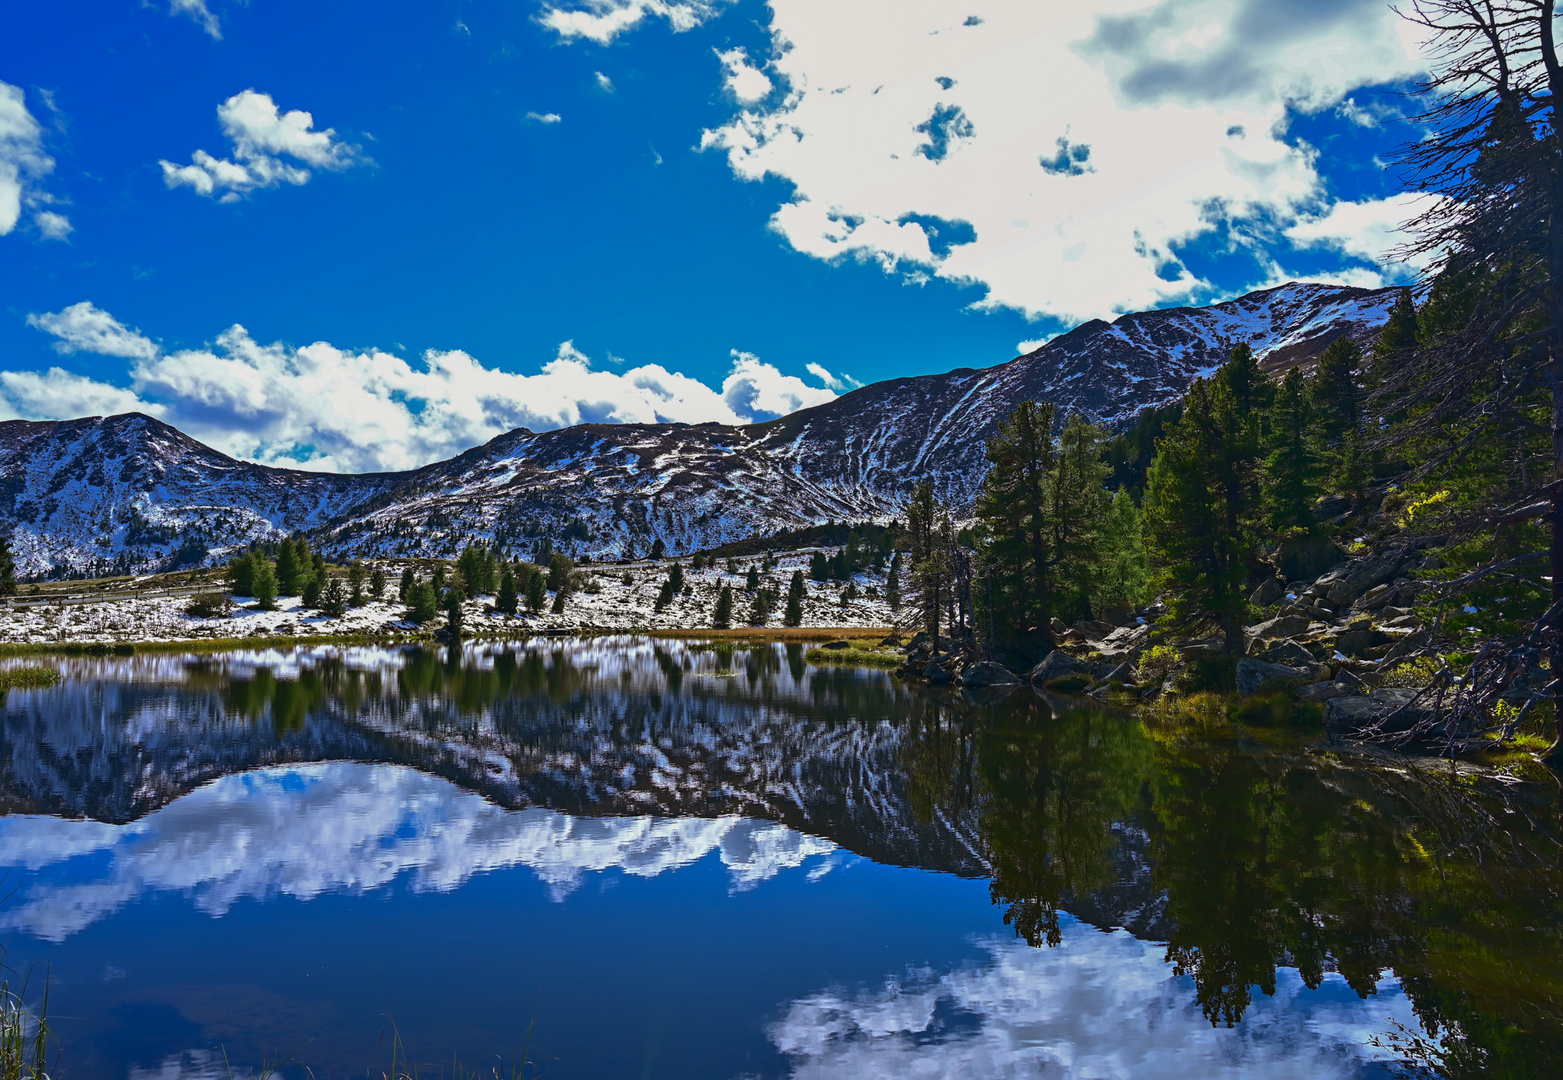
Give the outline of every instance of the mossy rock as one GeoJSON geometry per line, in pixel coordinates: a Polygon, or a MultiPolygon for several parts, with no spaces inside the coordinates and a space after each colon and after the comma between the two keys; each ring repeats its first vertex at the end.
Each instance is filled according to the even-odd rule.
{"type": "Polygon", "coordinates": [[[1049,680],[1045,684],[1045,689],[1065,694],[1076,694],[1081,693],[1088,689],[1093,683],[1092,677],[1083,673],[1074,673],[1049,680]]]}

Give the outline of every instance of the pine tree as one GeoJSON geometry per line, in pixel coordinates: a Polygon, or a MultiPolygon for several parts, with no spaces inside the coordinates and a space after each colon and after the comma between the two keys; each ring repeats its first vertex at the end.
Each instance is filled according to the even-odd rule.
{"type": "Polygon", "coordinates": [[[800,626],[803,620],[802,602],[806,594],[807,587],[801,570],[795,570],[789,584],[783,620],[785,626],[792,627],[800,626]]]}
{"type": "Polygon", "coordinates": [[[305,579],[309,576],[307,572],[308,562],[307,549],[302,555],[297,546],[304,542],[288,536],[280,542],[276,559],[275,571],[278,593],[283,596],[295,596],[300,594],[305,579]]]}
{"type": "Polygon", "coordinates": [[[1228,652],[1241,652],[1244,597],[1241,587],[1254,553],[1250,493],[1256,453],[1251,427],[1239,418],[1229,390],[1220,379],[1196,381],[1186,397],[1183,417],[1158,442],[1158,454],[1150,469],[1144,509],[1145,529],[1157,587],[1169,593],[1172,619],[1184,625],[1203,617],[1212,618],[1224,633],[1228,652]]]}
{"type": "Polygon", "coordinates": [[[17,584],[14,558],[8,537],[0,537],[0,596],[14,596],[17,592],[17,584]]]}
{"type": "Polygon", "coordinates": [[[438,597],[432,583],[415,581],[407,592],[407,607],[406,618],[413,623],[421,625],[433,619],[438,612],[438,597]]]}
{"type": "Polygon", "coordinates": [[[308,575],[303,578],[301,590],[301,606],[312,609],[318,609],[324,585],[323,579],[312,575],[308,575]]]}
{"type": "Polygon", "coordinates": [[[663,559],[666,554],[666,544],[663,538],[657,537],[655,540],[648,558],[654,561],[663,559]]]}
{"type": "Polygon", "coordinates": [[[398,591],[398,600],[403,603],[409,603],[409,593],[416,583],[414,570],[410,567],[405,567],[401,575],[398,591]]]}
{"type": "Polygon", "coordinates": [[[462,590],[459,585],[453,585],[446,592],[443,605],[446,618],[446,631],[451,639],[458,639],[462,636],[463,628],[463,605],[465,598],[462,590]]]}
{"type": "Polygon", "coordinates": [[[1219,372],[1219,376],[1229,391],[1236,414],[1241,418],[1268,407],[1274,395],[1274,386],[1260,368],[1250,346],[1245,343],[1240,343],[1232,349],[1228,359],[1219,372]]]}
{"type": "Polygon", "coordinates": [[[554,614],[563,614],[566,609],[566,604],[567,590],[561,589],[555,593],[555,598],[550,610],[554,614]]]}
{"type": "Polygon", "coordinates": [[[495,604],[496,609],[503,614],[513,615],[517,612],[519,599],[515,576],[512,570],[508,566],[501,572],[495,604]]]}
{"type": "Polygon", "coordinates": [[[259,560],[253,552],[248,551],[230,558],[228,573],[233,595],[238,596],[254,596],[255,576],[259,560]]]}
{"type": "Polygon", "coordinates": [[[816,551],[811,555],[809,576],[813,580],[819,582],[827,580],[830,575],[829,563],[825,555],[821,551],[816,551]]]}
{"type": "Polygon", "coordinates": [[[388,584],[386,575],[383,569],[375,566],[369,576],[369,596],[376,602],[382,601],[388,584]]]}
{"type": "Polygon", "coordinates": [[[271,561],[263,558],[256,558],[254,561],[251,588],[258,610],[276,610],[277,588],[276,581],[271,561]]]}
{"type": "Polygon", "coordinates": [[[745,590],[750,593],[754,593],[759,588],[760,578],[758,569],[755,565],[751,564],[747,571],[745,583],[745,590]]]}
{"type": "Polygon", "coordinates": [[[1341,337],[1332,342],[1321,357],[1311,384],[1311,403],[1317,414],[1320,427],[1326,438],[1333,442],[1342,439],[1357,428],[1359,421],[1359,393],[1358,382],[1361,350],[1348,339],[1341,337]]]}
{"type": "Polygon", "coordinates": [[[733,594],[730,586],[724,585],[719,594],[713,613],[713,625],[718,628],[727,628],[731,625],[733,609],[733,594]]]}
{"type": "Polygon", "coordinates": [[[329,617],[338,618],[345,614],[349,603],[347,595],[340,578],[331,577],[321,590],[317,579],[311,578],[311,587],[320,589],[317,608],[329,617]]]}
{"type": "Polygon", "coordinates": [[[901,590],[902,560],[900,551],[896,551],[891,559],[886,578],[885,591],[885,599],[892,612],[899,612],[901,605],[901,590]]]}
{"type": "Polygon", "coordinates": [[[1316,524],[1311,510],[1319,492],[1318,482],[1322,469],[1314,438],[1315,419],[1305,380],[1300,368],[1294,367],[1287,372],[1276,394],[1270,417],[1270,428],[1265,461],[1263,487],[1268,524],[1272,529],[1282,532],[1293,529],[1312,530],[1316,524]]]}
{"type": "Polygon", "coordinates": [[[365,602],[365,586],[367,578],[367,573],[362,563],[355,559],[349,566],[348,579],[349,596],[347,603],[353,607],[362,606],[365,602]]]}
{"type": "Polygon", "coordinates": [[[754,589],[748,615],[748,624],[755,626],[763,626],[767,624],[774,608],[775,598],[773,591],[769,588],[758,586],[754,589]]]}
{"type": "Polygon", "coordinates": [[[534,614],[540,613],[546,601],[546,587],[543,574],[538,568],[532,567],[527,579],[525,590],[526,603],[529,611],[534,614]]]}
{"type": "Polygon", "coordinates": [[[1416,348],[1420,338],[1417,313],[1410,287],[1399,291],[1386,322],[1373,346],[1372,372],[1375,383],[1382,383],[1390,368],[1398,358],[1402,358],[1416,348]]]}
{"type": "Polygon", "coordinates": [[[1148,555],[1144,545],[1142,515],[1126,488],[1120,487],[1110,504],[1101,526],[1100,565],[1093,591],[1093,611],[1098,614],[1107,608],[1135,609],[1145,600],[1149,579],[1148,555]]]}
{"type": "Polygon", "coordinates": [[[672,592],[675,596],[683,593],[685,586],[685,575],[681,564],[675,562],[670,569],[668,581],[672,592]]]}
{"type": "Polygon", "coordinates": [[[568,557],[561,554],[555,554],[549,559],[547,575],[547,586],[550,591],[557,593],[568,589],[569,576],[574,567],[574,562],[568,557]]]}

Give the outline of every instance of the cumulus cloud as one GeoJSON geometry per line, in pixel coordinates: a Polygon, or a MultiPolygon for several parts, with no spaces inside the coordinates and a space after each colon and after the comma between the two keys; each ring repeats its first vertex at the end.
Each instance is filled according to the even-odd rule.
{"type": "Polygon", "coordinates": [[[600,71],[594,73],[596,82],[599,88],[606,92],[611,93],[614,89],[614,85],[610,77],[600,71]]]}
{"type": "Polygon", "coordinates": [[[156,416],[162,416],[166,411],[161,405],[144,401],[134,392],[54,367],[44,372],[0,371],[0,419],[46,419],[141,412],[156,416]]]}
{"type": "Polygon", "coordinates": [[[545,1],[538,16],[540,22],[566,40],[582,38],[604,45],[620,34],[636,27],[649,17],[666,19],[675,33],[686,31],[717,15],[730,0],[577,0],[567,3],[553,3],[545,1]]]}
{"type": "Polygon", "coordinates": [[[54,349],[63,353],[87,352],[99,355],[135,359],[151,359],[158,354],[158,346],[149,339],[124,325],[107,312],[85,300],[54,313],[32,314],[27,317],[28,324],[55,337],[54,349]]]}
{"type": "Polygon", "coordinates": [[[72,227],[65,216],[42,208],[55,200],[40,187],[41,181],[54,169],[54,161],[43,149],[42,129],[27,107],[24,92],[19,87],[0,81],[0,236],[8,235],[15,229],[25,212],[29,212],[41,235],[47,239],[66,239],[72,227]]]}
{"type": "Polygon", "coordinates": [[[282,113],[269,95],[248,89],[234,95],[218,106],[219,124],[232,144],[232,159],[216,157],[203,150],[195,151],[188,166],[160,160],[167,187],[187,186],[205,197],[217,196],[221,202],[237,201],[242,195],[256,189],[274,187],[284,183],[302,185],[312,177],[308,166],[338,171],[366,162],[357,148],[337,140],[335,129],[314,130],[313,114],[298,109],[282,113]]]}
{"type": "Polygon", "coordinates": [[[772,92],[773,85],[770,79],[751,63],[745,50],[740,46],[726,51],[714,50],[723,67],[725,88],[741,104],[752,104],[764,98],[772,92]]]}
{"type": "Polygon", "coordinates": [[[1410,1003],[1392,978],[1381,981],[1378,995],[1363,1002],[1332,972],[1321,992],[1308,992],[1294,968],[1280,971],[1275,997],[1258,997],[1241,1024],[1232,1029],[1211,1026],[1195,1003],[1190,983],[1165,962],[1165,948],[1119,931],[1107,935],[1068,919],[1062,947],[1036,950],[1012,938],[981,940],[983,961],[939,975],[924,970],[889,980],[882,990],[851,995],[835,988],[793,1001],[768,1033],[775,1047],[790,1059],[796,1080],[888,1080],[893,1077],[1152,1076],[1168,1079],[1266,1076],[1310,1080],[1358,1077],[1372,1070],[1366,1063],[1391,1056],[1366,1042],[1396,1021],[1415,1026],[1410,1003]]]}
{"type": "Polygon", "coordinates": [[[533,111],[527,111],[526,116],[527,121],[549,125],[560,123],[562,118],[559,114],[550,112],[548,113],[540,113],[533,111]]]}
{"type": "Polygon", "coordinates": [[[1401,20],[1380,0],[1338,0],[1277,6],[1264,0],[1091,0],[1065,5],[1019,0],[985,0],[971,18],[939,0],[772,0],[772,49],[764,70],[786,93],[741,106],[729,123],[703,133],[701,147],[724,152],[735,175],[751,181],[771,176],[790,182],[794,193],[774,214],[771,226],[797,250],[822,259],[864,259],[920,278],[929,274],[986,289],[980,305],[1075,320],[1182,301],[1211,287],[1177,257],[1178,247],[1218,232],[1282,228],[1328,211],[1314,153],[1283,139],[1288,108],[1329,108],[1362,86],[1415,75],[1423,66],[1401,20]],[[929,221],[969,222],[971,233],[950,245],[930,235],[929,221]]]}
{"type": "Polygon", "coordinates": [[[447,458],[517,427],[544,430],[582,423],[757,422],[834,399],[834,391],[786,374],[750,353],[733,351],[731,368],[719,388],[655,364],[601,372],[569,341],[534,375],[521,375],[488,367],[463,351],[429,351],[416,363],[382,350],[351,351],[321,341],[301,347],[259,343],[240,325],[219,334],[214,347],[167,352],[92,304],[83,302],[56,313],[29,316],[29,324],[56,337],[60,351],[87,351],[131,360],[128,388],[89,380],[71,381],[51,397],[40,397],[23,384],[0,383],[0,398],[13,414],[40,420],[103,413],[105,402],[157,414],[189,434],[231,455],[270,464],[352,472],[408,469],[447,458]]]}
{"type": "Polygon", "coordinates": [[[1333,203],[1323,214],[1303,218],[1286,230],[1286,236],[1300,246],[1329,248],[1347,256],[1382,266],[1383,271],[1369,271],[1382,284],[1409,278],[1411,271],[1425,266],[1425,257],[1419,257],[1407,263],[1399,263],[1400,249],[1411,240],[1405,225],[1425,211],[1430,197],[1415,193],[1403,193],[1383,199],[1333,203]]]}
{"type": "Polygon", "coordinates": [[[125,827],[27,816],[0,819],[0,865],[44,871],[77,856],[97,854],[95,876],[70,875],[60,882],[45,872],[0,918],[0,926],[20,929],[46,940],[61,941],[148,893],[169,892],[190,896],[200,911],[220,917],[241,899],[284,896],[307,901],[328,893],[363,894],[405,877],[415,891],[447,892],[480,874],[515,866],[529,867],[547,886],[555,903],[566,900],[589,874],[611,871],[649,879],[715,856],[728,871],[730,892],[749,891],[782,872],[835,853],[835,844],[774,824],[740,818],[577,818],[546,809],[505,810],[442,779],[407,768],[335,763],[285,769],[269,769],[219,779],[125,827]],[[329,820],[341,825],[322,832],[318,823],[329,820]]]}
{"type": "Polygon", "coordinates": [[[170,0],[170,14],[187,16],[203,29],[213,40],[221,40],[222,36],[218,17],[208,9],[206,0],[170,0]]]}

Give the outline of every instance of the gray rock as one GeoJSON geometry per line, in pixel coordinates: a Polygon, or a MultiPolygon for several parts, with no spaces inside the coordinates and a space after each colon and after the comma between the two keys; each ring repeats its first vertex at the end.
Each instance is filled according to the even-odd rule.
{"type": "Polygon", "coordinates": [[[1073,674],[1090,674],[1090,668],[1085,662],[1078,660],[1059,650],[1055,650],[1031,670],[1029,677],[1030,682],[1037,685],[1044,685],[1054,679],[1073,674]]]}
{"type": "Polygon", "coordinates": [[[1132,627],[1136,625],[1135,618],[1132,612],[1125,608],[1106,608],[1100,612],[1100,619],[1118,628],[1132,627]]]}
{"type": "Polygon", "coordinates": [[[1348,606],[1376,586],[1391,581],[1399,571],[1405,560],[1403,552],[1394,551],[1383,554],[1353,560],[1321,576],[1313,588],[1335,607],[1348,606]]]}
{"type": "Polygon", "coordinates": [[[1127,663],[1121,663],[1099,676],[1104,682],[1130,683],[1134,682],[1134,669],[1127,663]]]}
{"type": "Polygon", "coordinates": [[[1313,666],[1316,662],[1316,658],[1307,648],[1292,639],[1287,638],[1273,644],[1254,655],[1259,659],[1270,663],[1301,667],[1313,666]]]}
{"type": "Polygon", "coordinates": [[[1117,629],[1115,624],[1099,620],[1081,620],[1072,624],[1074,630],[1078,631],[1090,640],[1102,640],[1117,629]]]}
{"type": "Polygon", "coordinates": [[[1417,696],[1418,691],[1406,688],[1380,688],[1365,696],[1343,696],[1330,699],[1326,704],[1325,724],[1328,730],[1349,734],[1362,733],[1368,728],[1383,724],[1378,730],[1388,733],[1404,732],[1426,717],[1426,710],[1419,705],[1388,719],[1417,696]]]}
{"type": "Polygon", "coordinates": [[[1275,562],[1287,580],[1314,580],[1327,571],[1345,562],[1347,556],[1327,537],[1307,535],[1291,539],[1280,545],[1275,556],[1275,562]]]}
{"type": "Polygon", "coordinates": [[[1306,701],[1324,702],[1353,694],[1357,691],[1352,685],[1338,681],[1321,681],[1298,688],[1296,692],[1298,699],[1306,701]]]}
{"type": "Polygon", "coordinates": [[[928,665],[923,671],[923,676],[931,685],[950,685],[953,681],[952,675],[936,661],[928,665]]]}
{"type": "Polygon", "coordinates": [[[1250,639],[1265,640],[1277,638],[1290,638],[1306,632],[1311,621],[1305,614],[1285,614],[1247,628],[1246,634],[1250,639]]]}
{"type": "Polygon", "coordinates": [[[1294,686],[1311,681],[1314,672],[1309,668],[1270,663],[1245,656],[1238,661],[1236,669],[1236,690],[1240,695],[1247,696],[1266,690],[1277,689],[1294,686]]]}
{"type": "Polygon", "coordinates": [[[1404,636],[1390,648],[1382,660],[1382,664],[1387,668],[1404,657],[1426,646],[1432,642],[1432,631],[1423,629],[1404,636]]]}
{"type": "Polygon", "coordinates": [[[1373,646],[1384,643],[1386,637],[1369,627],[1348,627],[1321,638],[1321,642],[1328,645],[1348,656],[1356,656],[1373,646]]]}
{"type": "Polygon", "coordinates": [[[1285,595],[1285,585],[1277,578],[1268,578],[1259,585],[1249,597],[1249,603],[1257,607],[1264,608],[1276,603],[1285,595]]]}
{"type": "Polygon", "coordinates": [[[970,687],[1017,685],[1019,681],[1009,670],[1002,665],[994,662],[980,662],[966,669],[963,674],[963,685],[970,687]]]}

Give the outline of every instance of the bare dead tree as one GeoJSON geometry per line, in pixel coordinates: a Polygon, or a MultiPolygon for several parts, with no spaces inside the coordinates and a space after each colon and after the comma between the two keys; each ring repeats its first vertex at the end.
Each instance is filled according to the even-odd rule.
{"type": "Polygon", "coordinates": [[[1533,633],[1500,655],[1486,649],[1461,685],[1434,691],[1457,718],[1509,691],[1516,683],[1515,650],[1544,650],[1554,679],[1548,690],[1556,736],[1548,758],[1563,761],[1563,633],[1563,381],[1563,162],[1556,102],[1563,93],[1563,76],[1554,39],[1554,0],[1414,0],[1399,13],[1426,31],[1434,71],[1419,90],[1426,107],[1415,119],[1428,133],[1401,153],[1411,188],[1428,196],[1405,254],[1426,260],[1426,279],[1470,312],[1460,329],[1414,350],[1393,366],[1375,398],[1381,410],[1410,417],[1389,437],[1404,439],[1456,429],[1463,433],[1422,465],[1424,472],[1449,463],[1498,430],[1522,432],[1519,468],[1488,510],[1463,523],[1467,530],[1544,517],[1551,530],[1552,605],[1533,633]],[[1522,441],[1526,429],[1551,435],[1551,469],[1527,468],[1522,441]],[[1550,404],[1549,422],[1537,419],[1550,404]]]}

